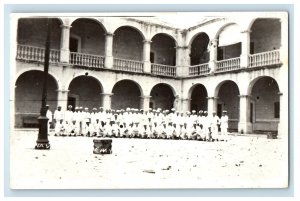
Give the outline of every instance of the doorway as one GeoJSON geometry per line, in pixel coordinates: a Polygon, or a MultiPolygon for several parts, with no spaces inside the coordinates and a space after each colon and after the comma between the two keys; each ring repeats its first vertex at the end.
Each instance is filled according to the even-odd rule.
{"type": "Polygon", "coordinates": [[[74,113],[76,104],[76,99],[77,98],[68,96],[67,106],[72,105],[72,110],[74,113]]]}

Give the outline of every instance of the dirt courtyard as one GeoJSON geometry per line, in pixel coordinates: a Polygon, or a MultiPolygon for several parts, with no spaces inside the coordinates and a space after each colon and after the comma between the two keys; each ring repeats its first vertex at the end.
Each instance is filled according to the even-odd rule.
{"type": "Polygon", "coordinates": [[[61,137],[49,136],[51,150],[35,150],[34,148],[37,137],[37,130],[15,130],[10,139],[10,187],[16,189],[126,189],[133,188],[137,189],[150,188],[255,188],[262,187],[266,188],[287,187],[288,181],[287,145],[283,139],[267,139],[265,135],[246,135],[242,136],[230,135],[230,139],[226,142],[211,142],[176,140],[130,139],[113,138],[112,147],[113,154],[101,155],[93,154],[93,138],[83,137],[61,137]]]}

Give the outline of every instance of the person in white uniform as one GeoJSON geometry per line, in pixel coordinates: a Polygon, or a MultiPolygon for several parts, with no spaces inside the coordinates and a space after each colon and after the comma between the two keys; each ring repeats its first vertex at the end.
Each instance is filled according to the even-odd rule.
{"type": "Polygon", "coordinates": [[[222,114],[222,116],[220,120],[221,136],[220,135],[221,139],[222,140],[227,140],[228,138],[228,121],[229,119],[227,115],[227,111],[225,109],[222,114]]]}
{"type": "Polygon", "coordinates": [[[215,111],[213,111],[213,113],[211,117],[210,116],[211,126],[211,136],[213,141],[216,140],[218,140],[218,126],[220,122],[220,120],[218,116],[217,116],[215,111]]]}

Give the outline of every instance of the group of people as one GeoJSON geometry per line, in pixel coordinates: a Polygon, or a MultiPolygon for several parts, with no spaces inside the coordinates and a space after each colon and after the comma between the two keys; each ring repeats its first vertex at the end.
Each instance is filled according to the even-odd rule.
{"type": "Polygon", "coordinates": [[[55,136],[78,136],[101,137],[140,138],[165,139],[203,140],[206,141],[223,140],[227,140],[228,120],[227,112],[224,110],[220,119],[215,112],[208,114],[207,111],[202,111],[196,112],[195,110],[184,112],[177,111],[173,108],[170,110],[163,110],[159,108],[155,110],[150,108],[146,111],[140,109],[129,108],[118,110],[105,109],[101,107],[98,109],[94,107],[90,113],[88,108],[76,107],[74,111],[71,105],[69,105],[66,111],[63,111],[59,105],[56,110],[55,109],[52,120],[52,113],[48,110],[47,114],[49,121],[54,124],[54,128],[55,136]],[[219,126],[221,131],[219,133],[219,126]]]}

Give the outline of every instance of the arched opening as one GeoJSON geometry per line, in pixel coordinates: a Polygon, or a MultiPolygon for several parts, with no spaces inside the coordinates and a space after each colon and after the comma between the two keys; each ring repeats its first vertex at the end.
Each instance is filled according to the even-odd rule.
{"type": "Polygon", "coordinates": [[[261,18],[263,19],[256,19],[252,25],[251,29],[250,40],[250,54],[252,54],[281,49],[280,48],[281,44],[281,23],[279,19],[265,19],[261,18]]]}
{"type": "Polygon", "coordinates": [[[232,58],[240,57],[241,53],[241,34],[239,28],[237,24],[230,24],[226,26],[220,31],[220,32],[218,36],[218,45],[217,60],[224,60],[232,58]]]}
{"type": "Polygon", "coordinates": [[[71,25],[69,45],[70,52],[77,52],[86,54],[97,55],[105,55],[105,34],[106,32],[102,25],[98,22],[94,20],[90,19],[81,18],[76,20],[71,24],[71,25]]]}
{"type": "Polygon", "coordinates": [[[194,38],[191,44],[190,60],[190,64],[193,65],[201,64],[210,62],[209,61],[209,53],[208,49],[209,39],[208,35],[205,33],[200,33],[194,38]]]}
{"type": "Polygon", "coordinates": [[[136,82],[129,80],[121,80],[114,85],[112,92],[113,94],[112,99],[112,103],[111,105],[112,109],[124,109],[128,107],[132,108],[136,108],[138,109],[140,108],[140,104],[142,93],[140,89],[140,87],[136,82]]]}
{"type": "Polygon", "coordinates": [[[157,34],[150,40],[152,41],[151,46],[150,59],[151,63],[161,64],[166,65],[175,66],[176,64],[176,51],[175,46],[176,48],[176,43],[174,39],[172,37],[165,34],[159,33],[161,34],[157,34]]]}
{"type": "Polygon", "coordinates": [[[144,39],[142,35],[139,31],[134,28],[127,26],[122,26],[117,29],[114,33],[113,42],[113,54],[114,58],[127,59],[131,60],[142,61],[143,57],[143,41],[144,39]]]}
{"type": "Polygon", "coordinates": [[[160,108],[164,110],[165,109],[172,109],[174,106],[174,102],[175,98],[173,90],[169,85],[162,83],[155,85],[152,89],[150,95],[151,96],[150,103],[150,108],[154,108],[155,109],[160,108]]]}
{"type": "Polygon", "coordinates": [[[277,132],[278,128],[278,124],[280,119],[280,108],[279,89],[277,81],[270,77],[265,76],[257,79],[253,81],[253,86],[251,92],[251,97],[252,111],[250,111],[250,121],[253,122],[253,132],[259,132],[272,131],[277,132]]]}
{"type": "Polygon", "coordinates": [[[190,98],[191,96],[191,110],[195,110],[198,111],[200,110],[207,111],[207,98],[208,96],[207,91],[204,85],[200,84],[196,84],[191,90],[192,90],[191,94],[190,98]]]}
{"type": "Polygon", "coordinates": [[[90,76],[78,76],[72,80],[69,86],[68,101],[67,105],[71,105],[74,107],[72,108],[79,107],[88,107],[90,111],[94,107],[98,108],[98,107],[102,106],[102,98],[101,93],[103,92],[101,83],[95,78],[90,76]]]}
{"type": "MultiPolygon", "coordinates": [[[[47,18],[22,18],[18,20],[17,41],[18,45],[26,45],[34,47],[46,48],[45,47],[47,32],[47,18]]],[[[62,22],[58,19],[54,18],[50,18],[51,20],[51,29],[50,48],[60,50],[61,30],[60,26],[62,22]]]]}
{"type": "Polygon", "coordinates": [[[239,101],[240,103],[239,94],[239,89],[236,83],[228,80],[221,83],[217,89],[219,88],[217,97],[218,97],[217,101],[216,110],[218,116],[221,117],[223,109],[224,110],[226,110],[229,118],[229,125],[228,129],[233,131],[237,131],[238,129],[239,115],[239,101]]]}
{"type": "MultiPolygon", "coordinates": [[[[15,84],[15,127],[38,127],[38,123],[36,118],[38,117],[40,113],[42,96],[43,84],[43,77],[44,75],[42,71],[34,70],[25,72],[18,77],[15,84]]],[[[56,109],[57,105],[57,91],[58,87],[56,79],[49,75],[48,74],[47,87],[47,104],[49,104],[49,108],[52,112],[56,109]]]]}

